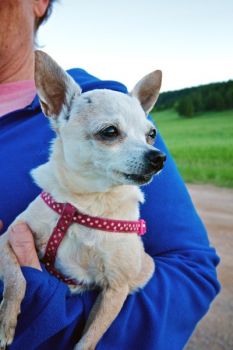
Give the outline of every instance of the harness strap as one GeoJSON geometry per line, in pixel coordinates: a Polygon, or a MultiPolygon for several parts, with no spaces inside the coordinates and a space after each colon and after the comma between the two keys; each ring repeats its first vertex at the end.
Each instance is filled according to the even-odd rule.
{"type": "Polygon", "coordinates": [[[68,203],[64,205],[63,211],[54,229],[52,235],[51,235],[47,244],[45,254],[43,260],[45,264],[46,269],[53,275],[67,284],[72,285],[80,285],[82,284],[73,279],[70,279],[64,276],[58,271],[56,270],[54,266],[58,249],[69,227],[73,222],[73,218],[75,214],[76,210],[73,206],[68,203]]]}
{"type": "Polygon", "coordinates": [[[51,195],[46,192],[42,192],[41,196],[44,202],[53,210],[60,215],[60,217],[49,239],[47,244],[43,261],[47,270],[59,279],[68,284],[73,285],[83,285],[75,280],[67,278],[54,268],[55,262],[58,249],[71,224],[76,223],[90,228],[113,233],[132,234],[144,235],[146,231],[146,224],[144,220],[131,221],[110,219],[89,216],[78,211],[74,206],[69,203],[59,203],[55,202],[51,195]]]}

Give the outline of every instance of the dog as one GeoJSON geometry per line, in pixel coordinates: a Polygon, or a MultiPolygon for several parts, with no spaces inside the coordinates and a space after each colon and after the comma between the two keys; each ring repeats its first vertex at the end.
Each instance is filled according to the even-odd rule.
{"type": "MultiPolygon", "coordinates": [[[[97,343],[119,313],[128,294],[144,287],[153,275],[155,267],[153,260],[144,250],[140,235],[145,231],[145,223],[139,219],[139,203],[144,201],[143,195],[139,187],[151,181],[154,175],[162,170],[166,158],[164,154],[153,146],[156,134],[155,126],[147,119],[148,112],[153,108],[158,96],[161,85],[162,73],[158,70],[149,74],[139,81],[130,94],[104,89],[94,90],[83,93],[77,83],[48,55],[41,51],[35,51],[35,82],[43,113],[50,118],[51,124],[56,133],[51,149],[49,161],[32,171],[32,176],[36,184],[45,191],[33,201],[24,212],[19,215],[12,224],[22,221],[27,223],[32,230],[39,258],[46,260],[45,264],[50,272],[67,282],[72,293],[77,293],[94,288],[99,288],[100,292],[92,309],[81,339],[75,346],[75,350],[88,350],[95,349],[97,343]],[[60,240],[55,256],[51,257],[56,240],[60,240]],[[65,226],[67,230],[61,239],[60,236],[65,226]],[[82,221],[74,222],[72,218],[77,219],[79,215],[82,221]]],[[[9,230],[0,237],[0,275],[4,282],[4,292],[0,310],[0,344],[2,349],[12,343],[22,300],[25,294],[26,283],[16,258],[8,240],[9,230]]]]}

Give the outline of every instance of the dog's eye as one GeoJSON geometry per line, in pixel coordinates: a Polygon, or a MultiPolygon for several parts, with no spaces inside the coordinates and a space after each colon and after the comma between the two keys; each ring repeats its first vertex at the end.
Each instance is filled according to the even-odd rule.
{"type": "Polygon", "coordinates": [[[149,144],[153,144],[155,140],[156,136],[156,129],[151,129],[147,135],[146,137],[147,141],[149,144]]]}
{"type": "Polygon", "coordinates": [[[101,130],[99,134],[100,134],[101,138],[105,140],[112,140],[116,138],[118,135],[119,137],[119,132],[117,128],[114,126],[109,126],[105,128],[106,129],[101,130]]]}

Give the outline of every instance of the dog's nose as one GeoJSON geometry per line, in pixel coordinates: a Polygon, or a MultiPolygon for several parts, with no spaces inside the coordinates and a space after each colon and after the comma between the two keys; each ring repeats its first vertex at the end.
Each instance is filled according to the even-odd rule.
{"type": "Polygon", "coordinates": [[[157,150],[152,150],[148,152],[147,152],[145,156],[147,162],[151,169],[158,171],[159,170],[163,168],[164,163],[166,160],[166,155],[163,153],[157,150]]]}

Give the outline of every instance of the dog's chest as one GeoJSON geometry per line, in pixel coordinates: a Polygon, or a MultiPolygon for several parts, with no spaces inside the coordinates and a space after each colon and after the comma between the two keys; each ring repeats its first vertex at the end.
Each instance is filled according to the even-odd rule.
{"type": "Polygon", "coordinates": [[[110,233],[87,228],[74,223],[69,229],[58,250],[55,265],[57,269],[65,275],[76,279],[86,285],[96,285],[103,287],[110,284],[115,285],[127,282],[140,272],[141,264],[142,244],[141,240],[136,234],[110,233]]]}
{"type": "MultiPolygon", "coordinates": [[[[86,285],[96,285],[103,287],[109,284],[114,285],[125,283],[134,278],[139,272],[141,268],[141,257],[144,249],[140,238],[137,234],[117,233],[99,231],[85,227],[74,222],[68,229],[57,251],[55,265],[56,269],[64,275],[72,279],[76,279],[86,285]]],[[[39,256],[43,259],[49,238],[55,227],[59,219],[59,215],[46,205],[39,196],[28,206],[30,207],[17,218],[27,222],[34,232],[34,236],[39,256]]],[[[135,220],[138,214],[135,211],[135,220]]]]}

